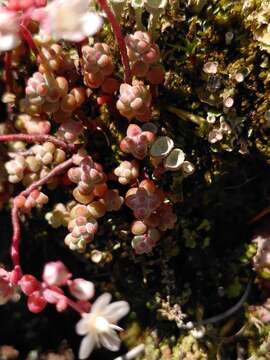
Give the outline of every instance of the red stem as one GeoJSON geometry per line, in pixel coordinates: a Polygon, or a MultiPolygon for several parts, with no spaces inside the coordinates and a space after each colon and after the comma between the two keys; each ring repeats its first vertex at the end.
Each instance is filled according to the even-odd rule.
{"type": "Polygon", "coordinates": [[[64,294],[57,292],[53,287],[49,286],[48,286],[44,289],[47,289],[52,292],[54,293],[55,298],[60,299],[58,300],[65,299],[69,307],[70,307],[76,311],[80,314],[84,313],[85,312],[81,307],[81,306],[71,299],[69,298],[64,294]]]}
{"type": "Polygon", "coordinates": [[[73,152],[78,148],[78,145],[72,144],[68,144],[65,142],[53,136],[44,134],[31,135],[25,134],[8,134],[6,135],[0,135],[0,142],[1,142],[24,141],[29,143],[33,143],[37,142],[38,143],[42,143],[48,141],[52,143],[58,147],[62,148],[64,151],[73,152]]]}
{"type": "Polygon", "coordinates": [[[31,33],[26,26],[22,23],[21,25],[20,23],[20,31],[28,45],[35,55],[36,57],[40,55],[40,52],[34,41],[31,33]]]}
{"type": "Polygon", "coordinates": [[[259,220],[265,216],[270,213],[270,207],[268,207],[264,209],[260,212],[247,223],[250,225],[251,225],[255,223],[259,220]]]}
{"type": "Polygon", "coordinates": [[[40,57],[39,58],[43,66],[49,74],[51,74],[51,70],[47,60],[42,52],[35,43],[33,39],[33,37],[31,33],[25,25],[23,21],[20,25],[20,31],[22,35],[27,43],[30,49],[32,50],[36,57],[36,58],[40,57]]]}
{"type": "Polygon", "coordinates": [[[32,191],[42,186],[47,183],[50,179],[59,175],[68,169],[73,165],[73,160],[71,159],[69,159],[64,162],[58,165],[53,169],[44,177],[33,183],[26,189],[19,194],[18,196],[21,196],[28,197],[32,191]]]}
{"type": "Polygon", "coordinates": [[[17,266],[21,267],[20,266],[19,247],[19,245],[21,232],[20,229],[20,225],[19,221],[18,210],[17,206],[13,205],[11,214],[12,218],[13,232],[12,242],[11,249],[11,256],[14,268],[17,266]]]}
{"type": "Polygon", "coordinates": [[[110,23],[111,23],[112,28],[118,43],[120,52],[121,53],[122,63],[124,68],[124,72],[125,76],[124,77],[125,83],[131,84],[131,72],[129,64],[129,58],[128,60],[127,50],[124,38],[122,34],[121,29],[113,13],[108,5],[106,0],[98,0],[98,2],[100,6],[106,14],[110,23]]]}
{"type": "MultiPolygon", "coordinates": [[[[20,266],[19,250],[19,246],[21,234],[20,229],[19,218],[18,214],[19,210],[16,205],[13,205],[12,212],[12,217],[13,233],[11,251],[11,255],[13,266],[20,266]]],[[[31,184],[28,188],[21,192],[18,196],[28,197],[32,191],[45,184],[52,178],[59,175],[65,171],[73,165],[73,159],[69,159],[64,162],[58,165],[52,170],[46,176],[39,180],[31,184]]]]}
{"type": "Polygon", "coordinates": [[[79,305],[75,302],[67,297],[66,298],[68,306],[75,310],[76,311],[80,314],[84,313],[85,311],[81,309],[79,305]]]}

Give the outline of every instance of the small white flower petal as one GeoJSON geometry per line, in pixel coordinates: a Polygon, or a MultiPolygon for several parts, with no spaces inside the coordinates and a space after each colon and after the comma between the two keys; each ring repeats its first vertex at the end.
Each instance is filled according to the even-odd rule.
{"type": "Polygon", "coordinates": [[[87,359],[93,350],[95,343],[95,339],[94,335],[90,334],[86,336],[85,336],[82,341],[80,345],[79,354],[79,359],[84,360],[82,359],[87,359]]]}
{"type": "Polygon", "coordinates": [[[88,333],[89,331],[89,315],[91,314],[88,314],[80,320],[76,325],[76,333],[80,335],[84,335],[88,333]]]}
{"type": "Polygon", "coordinates": [[[111,324],[110,324],[110,328],[111,328],[118,331],[122,331],[125,330],[117,325],[111,324]]]}
{"type": "Polygon", "coordinates": [[[104,311],[106,307],[107,307],[111,300],[111,295],[108,293],[104,293],[96,299],[96,300],[93,304],[91,309],[91,313],[95,313],[97,314],[104,311]]]}
{"type": "Polygon", "coordinates": [[[103,18],[99,15],[97,13],[89,12],[83,17],[82,22],[82,26],[85,36],[92,36],[99,32],[101,29],[103,25],[103,18]]]}
{"type": "Polygon", "coordinates": [[[15,48],[20,44],[19,29],[19,22],[17,14],[11,11],[7,10],[4,6],[0,6],[0,51],[7,51],[11,50],[15,48]]]}
{"type": "Polygon", "coordinates": [[[55,40],[59,40],[61,39],[69,41],[79,42],[83,40],[87,37],[93,35],[101,29],[103,22],[101,16],[96,13],[89,12],[89,0],[52,0],[43,11],[43,15],[40,20],[40,33],[46,33],[55,40]]]}
{"type": "Polygon", "coordinates": [[[17,35],[10,33],[6,33],[8,34],[3,35],[5,34],[0,35],[0,51],[8,51],[13,49],[17,47],[20,43],[21,42],[19,37],[17,35]]]}
{"type": "Polygon", "coordinates": [[[101,334],[100,337],[100,343],[106,348],[111,351],[118,351],[120,348],[121,341],[116,332],[112,330],[108,333],[101,334]]]}
{"type": "Polygon", "coordinates": [[[130,307],[128,303],[125,301],[116,301],[118,302],[114,302],[108,305],[103,313],[103,315],[110,323],[114,323],[118,322],[121,318],[128,314],[129,310],[130,312],[130,307]]]}

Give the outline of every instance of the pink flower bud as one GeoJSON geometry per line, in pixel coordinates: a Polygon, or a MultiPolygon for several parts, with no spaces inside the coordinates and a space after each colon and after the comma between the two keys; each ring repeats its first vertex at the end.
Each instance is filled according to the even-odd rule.
{"type": "Polygon", "coordinates": [[[62,312],[67,309],[68,305],[67,299],[65,298],[63,298],[59,300],[56,305],[56,308],[58,312],[62,312]]]}
{"type": "Polygon", "coordinates": [[[29,296],[30,295],[34,292],[40,290],[41,286],[40,282],[33,276],[31,275],[24,275],[21,279],[19,283],[20,286],[22,291],[24,294],[29,296]]]}
{"type": "Polygon", "coordinates": [[[94,285],[92,282],[84,280],[85,279],[79,278],[74,280],[73,280],[71,284],[69,286],[70,293],[79,300],[84,300],[84,301],[88,300],[93,297],[94,293],[94,285]]]}
{"type": "Polygon", "coordinates": [[[29,311],[33,312],[34,313],[38,313],[42,311],[46,306],[47,303],[43,296],[41,295],[39,291],[35,291],[28,297],[28,301],[27,303],[29,311]]]}
{"type": "Polygon", "coordinates": [[[45,265],[43,273],[43,280],[46,284],[50,286],[54,285],[59,286],[65,285],[67,281],[71,276],[64,264],[60,261],[55,261],[57,262],[50,262],[45,265]]]}
{"type": "Polygon", "coordinates": [[[22,271],[20,267],[21,266],[16,265],[13,270],[9,273],[9,280],[12,285],[17,285],[17,284],[21,278],[22,276],[22,271]]]}

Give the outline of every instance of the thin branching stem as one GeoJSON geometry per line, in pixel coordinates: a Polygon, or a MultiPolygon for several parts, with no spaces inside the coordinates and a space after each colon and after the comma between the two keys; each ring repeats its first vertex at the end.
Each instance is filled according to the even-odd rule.
{"type": "Polygon", "coordinates": [[[47,76],[50,76],[50,78],[54,79],[52,72],[47,59],[46,58],[43,53],[36,44],[31,33],[27,27],[23,21],[20,25],[20,31],[23,37],[27,43],[29,47],[38,59],[38,56],[43,66],[46,70],[47,76]]]}
{"type": "Polygon", "coordinates": [[[21,235],[20,225],[19,221],[18,208],[14,203],[13,205],[11,215],[12,220],[13,232],[12,242],[11,249],[11,257],[13,264],[14,268],[17,266],[21,267],[20,266],[19,246],[21,235]]]}
{"type": "Polygon", "coordinates": [[[121,55],[122,62],[124,70],[124,75],[125,75],[124,79],[126,84],[131,84],[132,80],[131,73],[128,56],[127,54],[127,50],[124,38],[122,34],[120,26],[117,20],[109,6],[106,0],[98,0],[99,5],[106,14],[109,21],[111,23],[112,29],[114,33],[119,46],[119,48],[121,55]]]}
{"type": "Polygon", "coordinates": [[[45,288],[50,291],[56,299],[61,300],[65,300],[68,306],[80,314],[80,315],[85,312],[81,305],[78,303],[69,298],[65,295],[55,290],[55,288],[49,286],[45,288]]]}
{"type": "MultiPolygon", "coordinates": [[[[19,219],[19,214],[18,216],[19,211],[18,207],[15,205],[16,201],[14,201],[11,215],[12,219],[13,233],[11,249],[11,256],[14,268],[17,266],[20,266],[19,247],[21,235],[19,219]]],[[[33,183],[17,196],[21,196],[28,197],[32,191],[42,186],[48,182],[52,178],[57,176],[61,174],[67,170],[73,165],[73,159],[69,159],[64,162],[58,165],[52,170],[44,177],[33,183]]]]}
{"type": "Polygon", "coordinates": [[[26,189],[19,194],[19,196],[21,196],[28,197],[32,191],[42,186],[47,183],[53,178],[61,174],[67,170],[73,165],[73,160],[71,159],[69,159],[58,165],[53,169],[44,177],[33,183],[26,189]]]}
{"type": "Polygon", "coordinates": [[[73,152],[77,150],[78,146],[73,144],[69,144],[53,136],[44,134],[38,134],[34,135],[24,134],[18,133],[20,134],[12,134],[0,135],[0,142],[4,142],[23,141],[29,143],[43,143],[47,141],[48,141],[67,152],[73,152]]]}

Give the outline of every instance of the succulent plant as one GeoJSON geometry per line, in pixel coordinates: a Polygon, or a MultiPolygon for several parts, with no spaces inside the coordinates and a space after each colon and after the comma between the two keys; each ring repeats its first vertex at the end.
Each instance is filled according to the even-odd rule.
{"type": "Polygon", "coordinates": [[[151,108],[150,110],[151,102],[151,95],[147,87],[141,84],[132,85],[126,84],[122,84],[120,87],[120,95],[119,99],[116,104],[117,108],[121,114],[129,120],[135,118],[141,122],[145,122],[150,121],[151,117],[151,108]]]}
{"type": "Polygon", "coordinates": [[[169,153],[169,154],[166,158],[163,163],[163,165],[166,170],[175,171],[179,170],[182,166],[184,162],[185,158],[185,154],[184,153],[181,149],[175,148],[169,153]]]}
{"type": "Polygon", "coordinates": [[[160,234],[158,230],[156,229],[149,229],[145,234],[141,235],[137,235],[133,237],[132,242],[132,246],[136,254],[139,255],[151,252],[156,245],[160,238],[160,234]]]}
{"type": "Polygon", "coordinates": [[[91,88],[97,88],[101,86],[105,80],[105,78],[111,75],[114,69],[114,67],[110,53],[110,49],[108,45],[104,43],[96,43],[91,48],[88,44],[82,47],[83,62],[84,76],[84,81],[87,86],[91,88]]]}
{"type": "Polygon", "coordinates": [[[145,219],[151,215],[151,213],[159,207],[163,199],[163,195],[161,191],[155,187],[153,183],[150,180],[149,182],[145,181],[140,183],[138,188],[132,188],[126,193],[125,200],[126,205],[132,209],[136,218],[141,219],[145,219]]]}
{"type": "Polygon", "coordinates": [[[125,185],[137,179],[139,175],[139,165],[137,161],[134,160],[130,162],[129,161],[125,161],[121,162],[119,166],[114,170],[114,173],[118,178],[119,183],[125,185]]]}
{"type": "Polygon", "coordinates": [[[142,131],[140,127],[139,126],[134,124],[130,124],[127,130],[127,136],[121,141],[120,146],[121,150],[126,153],[131,153],[135,158],[140,160],[146,157],[150,144],[154,141],[155,137],[155,134],[149,131],[142,131]]]}
{"type": "Polygon", "coordinates": [[[71,181],[77,184],[76,188],[73,192],[77,201],[84,203],[84,199],[87,203],[92,198],[91,194],[95,186],[100,183],[104,182],[105,176],[100,165],[95,163],[90,156],[85,156],[80,162],[78,167],[71,168],[68,172],[68,176],[71,181]],[[90,199],[87,197],[90,196],[90,199]]]}
{"type": "Polygon", "coordinates": [[[150,156],[154,157],[152,158],[162,159],[168,156],[169,154],[172,150],[174,146],[174,142],[171,138],[166,136],[161,136],[163,137],[158,137],[152,145],[150,149],[150,156]]]}

